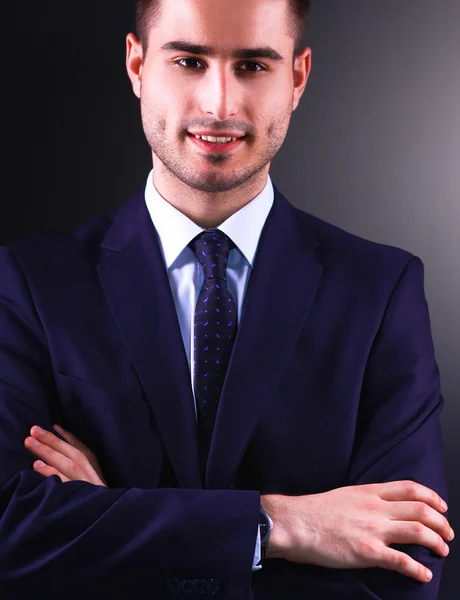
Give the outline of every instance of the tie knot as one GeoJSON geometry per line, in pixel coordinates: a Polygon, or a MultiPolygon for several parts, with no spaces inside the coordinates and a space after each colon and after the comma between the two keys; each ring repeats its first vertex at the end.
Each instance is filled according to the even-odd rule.
{"type": "Polygon", "coordinates": [[[228,236],[219,229],[212,229],[214,230],[203,231],[188,244],[203,267],[205,279],[213,279],[215,278],[226,279],[226,270],[229,253],[236,246],[228,236]]]}

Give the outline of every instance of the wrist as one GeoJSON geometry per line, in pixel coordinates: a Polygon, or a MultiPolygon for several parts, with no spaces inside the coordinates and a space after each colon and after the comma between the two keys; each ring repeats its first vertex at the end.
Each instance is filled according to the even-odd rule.
{"type": "Polygon", "coordinates": [[[265,555],[265,558],[284,558],[284,552],[289,548],[287,532],[283,526],[283,520],[281,517],[283,502],[283,496],[279,495],[261,495],[260,499],[261,507],[266,513],[274,525],[271,530],[265,555]]]}

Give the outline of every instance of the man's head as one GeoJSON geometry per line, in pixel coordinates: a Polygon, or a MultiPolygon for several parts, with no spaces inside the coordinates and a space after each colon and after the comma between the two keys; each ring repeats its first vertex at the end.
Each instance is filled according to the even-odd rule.
{"type": "Polygon", "coordinates": [[[141,100],[141,109],[144,131],[153,153],[154,167],[192,188],[209,192],[224,192],[266,178],[270,163],[285,139],[292,112],[297,106],[307,81],[310,69],[310,49],[300,49],[309,3],[305,0],[138,0],[138,37],[130,34],[127,39],[127,68],[135,93],[141,100]],[[196,136],[239,138],[226,144],[211,140],[204,141],[196,136]]]}

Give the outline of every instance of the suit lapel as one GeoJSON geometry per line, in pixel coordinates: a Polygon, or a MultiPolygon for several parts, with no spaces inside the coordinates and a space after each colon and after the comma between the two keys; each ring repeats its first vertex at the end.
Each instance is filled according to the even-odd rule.
{"type": "MultiPolygon", "coordinates": [[[[294,208],[275,188],[275,200],[262,231],[253,269],[249,281],[241,319],[219,404],[204,482],[206,489],[224,489],[229,486],[260,417],[262,409],[273,393],[306,318],[321,278],[322,266],[317,260],[315,248],[318,244],[308,224],[308,215],[294,208]]],[[[203,487],[200,474],[194,402],[188,365],[175,306],[156,231],[146,208],[142,191],[129,203],[120,209],[101,246],[103,254],[97,270],[110,307],[123,335],[134,366],[155,416],[162,439],[180,486],[197,489],[203,487]]]]}
{"type": "Polygon", "coordinates": [[[247,290],[245,303],[220,400],[210,449],[205,478],[205,488],[224,489],[229,486],[260,417],[262,409],[273,393],[300,332],[316,292],[323,268],[316,259],[315,247],[317,242],[307,224],[308,215],[297,210],[275,189],[275,200],[263,229],[247,290]]]}
{"type": "Polygon", "coordinates": [[[102,244],[102,258],[98,267],[98,273],[110,307],[120,328],[139,378],[154,413],[160,434],[181,488],[202,488],[198,457],[198,446],[194,405],[189,369],[173,298],[158,239],[146,207],[142,192],[120,210],[102,244]]]}

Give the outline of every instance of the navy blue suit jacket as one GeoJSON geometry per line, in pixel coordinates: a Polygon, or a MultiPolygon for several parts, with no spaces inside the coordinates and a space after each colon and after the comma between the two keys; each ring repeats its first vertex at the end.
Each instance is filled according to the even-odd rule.
{"type": "Polygon", "coordinates": [[[275,188],[275,201],[263,229],[219,406],[204,483],[200,479],[195,417],[189,370],[169,282],[156,235],[141,192],[127,204],[70,234],[39,236],[0,251],[0,599],[23,599],[42,589],[48,598],[171,598],[171,581],[206,580],[224,600],[279,600],[283,598],[429,600],[437,597],[442,560],[423,547],[402,547],[434,571],[434,579],[427,585],[384,569],[340,570],[267,559],[261,572],[251,572],[258,522],[260,493],[315,494],[343,486],[406,479],[417,481],[447,497],[439,419],[443,403],[431,334],[420,259],[401,249],[366,241],[293,207],[275,188]],[[34,423],[49,430],[55,422],[65,426],[96,453],[109,489],[78,481],[62,483],[56,475],[47,479],[32,469],[34,457],[22,443],[34,423]]]}

